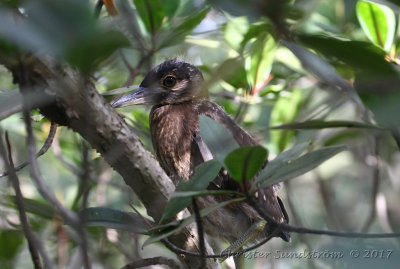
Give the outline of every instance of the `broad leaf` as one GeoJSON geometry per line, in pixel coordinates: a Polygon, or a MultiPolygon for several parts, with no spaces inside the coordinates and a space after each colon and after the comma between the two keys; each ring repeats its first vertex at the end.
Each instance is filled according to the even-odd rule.
{"type": "MultiPolygon", "coordinates": [[[[7,264],[5,262],[16,256],[21,253],[21,248],[22,246],[25,241],[24,234],[18,229],[8,229],[4,227],[0,230],[0,249],[1,247],[0,256],[0,263],[3,264],[7,264]]],[[[1,268],[13,268],[11,267],[7,267],[6,265],[2,265],[5,266],[1,268]]]]}
{"type": "Polygon", "coordinates": [[[135,7],[148,32],[154,34],[161,28],[163,19],[165,15],[164,10],[164,4],[162,0],[134,0],[135,7]]]}
{"type": "MultiPolygon", "coordinates": [[[[215,179],[221,169],[221,165],[218,161],[214,160],[210,160],[196,167],[194,174],[190,180],[186,182],[182,182],[176,187],[176,192],[195,191],[202,191],[206,189],[211,181],[215,179]]],[[[171,198],[168,202],[166,206],[162,217],[161,218],[160,222],[171,219],[173,217],[188,206],[190,204],[192,197],[181,197],[177,198],[171,198]]]]}
{"type": "Polygon", "coordinates": [[[340,60],[354,69],[363,71],[365,73],[376,76],[389,76],[398,75],[395,66],[386,61],[386,53],[381,49],[369,43],[365,42],[348,40],[319,35],[300,35],[300,41],[310,48],[314,49],[322,54],[327,58],[334,61],[340,60]]]}
{"type": "Polygon", "coordinates": [[[105,32],[100,31],[97,33],[93,33],[71,45],[66,51],[64,55],[67,61],[78,68],[85,73],[92,71],[97,64],[108,57],[119,48],[126,47],[129,45],[129,41],[120,33],[115,31],[105,32]]]}
{"type": "Polygon", "coordinates": [[[252,179],[260,170],[266,163],[267,159],[268,152],[264,147],[260,146],[250,146],[238,148],[227,155],[224,162],[229,174],[233,179],[239,183],[242,183],[243,181],[252,179]]]}
{"type": "Polygon", "coordinates": [[[263,85],[268,78],[271,71],[272,65],[274,58],[275,54],[276,44],[272,36],[264,34],[259,37],[251,44],[250,53],[249,57],[246,57],[245,66],[246,67],[248,83],[254,87],[257,88],[263,85]]]}
{"type": "Polygon", "coordinates": [[[223,165],[226,157],[230,152],[240,147],[229,130],[212,119],[206,116],[200,115],[199,119],[200,123],[200,134],[202,138],[210,150],[215,159],[217,159],[223,165]]]}
{"type": "Polygon", "coordinates": [[[357,4],[356,8],[357,12],[357,17],[363,30],[369,39],[376,45],[389,52],[393,44],[395,32],[396,24],[396,18],[394,12],[387,6],[371,2],[370,1],[360,0],[357,4]]]}
{"type": "Polygon", "coordinates": [[[179,23],[179,26],[173,27],[168,31],[162,33],[160,39],[159,43],[158,48],[159,49],[178,44],[184,40],[186,36],[190,34],[195,27],[198,26],[208,13],[210,9],[206,8],[194,14],[185,18],[183,22],[179,23]]]}
{"type": "MultiPolygon", "coordinates": [[[[287,157],[280,157],[272,166],[268,165],[256,180],[255,186],[258,188],[262,188],[296,177],[306,173],[306,172],[310,171],[337,154],[347,148],[344,146],[333,146],[319,149],[305,154],[299,157],[295,158],[287,157]]],[[[252,190],[254,191],[254,187],[252,190]]]]}

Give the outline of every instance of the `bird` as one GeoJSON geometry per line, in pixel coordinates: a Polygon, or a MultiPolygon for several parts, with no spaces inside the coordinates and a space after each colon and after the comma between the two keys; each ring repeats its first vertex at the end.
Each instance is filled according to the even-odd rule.
{"type": "MultiPolygon", "coordinates": [[[[164,170],[176,185],[183,181],[188,181],[193,174],[196,167],[202,163],[213,158],[212,154],[200,135],[199,124],[199,116],[203,115],[214,120],[231,132],[234,138],[240,146],[253,146],[258,144],[255,140],[215,103],[209,100],[209,94],[201,71],[194,65],[175,58],[167,60],[150,70],[144,78],[136,91],[125,94],[113,100],[110,104],[115,108],[133,105],[147,105],[152,106],[149,117],[151,139],[158,161],[164,170]]],[[[205,232],[212,236],[228,240],[232,244],[242,240],[241,236],[257,223],[264,220],[255,209],[247,203],[229,206],[215,211],[210,216],[203,219],[205,232]]],[[[289,219],[282,201],[276,193],[277,186],[270,186],[257,191],[256,202],[270,216],[278,223],[288,223],[289,219]]],[[[241,187],[222,169],[219,174],[209,186],[208,189],[219,190],[231,190],[240,191],[241,187]]],[[[222,201],[227,198],[223,196],[206,196],[198,199],[199,206],[205,208],[222,201]]],[[[263,229],[265,237],[272,233],[275,228],[267,223],[263,229]]],[[[281,230],[277,235],[286,241],[290,241],[290,233],[281,230]]]]}

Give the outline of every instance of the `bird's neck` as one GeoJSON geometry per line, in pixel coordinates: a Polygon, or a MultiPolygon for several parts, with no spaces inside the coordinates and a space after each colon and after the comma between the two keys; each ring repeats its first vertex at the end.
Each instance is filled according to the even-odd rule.
{"type": "Polygon", "coordinates": [[[152,108],[150,115],[150,127],[153,145],[155,149],[158,158],[161,165],[167,173],[176,183],[180,180],[187,180],[191,175],[193,167],[191,156],[191,152],[192,142],[196,133],[198,132],[198,115],[195,102],[184,102],[179,104],[156,106],[152,108]]]}

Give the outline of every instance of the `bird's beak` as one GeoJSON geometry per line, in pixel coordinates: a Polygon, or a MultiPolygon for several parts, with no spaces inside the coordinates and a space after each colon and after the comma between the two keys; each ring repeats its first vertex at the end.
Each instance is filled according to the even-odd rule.
{"type": "Polygon", "coordinates": [[[133,105],[146,104],[150,104],[153,98],[153,96],[154,92],[148,89],[143,87],[139,87],[137,91],[121,96],[115,99],[111,102],[112,107],[116,108],[133,105]]]}

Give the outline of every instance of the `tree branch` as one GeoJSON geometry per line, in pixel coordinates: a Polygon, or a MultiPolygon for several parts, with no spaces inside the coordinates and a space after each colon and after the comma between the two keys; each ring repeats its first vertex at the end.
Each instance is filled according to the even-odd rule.
{"type": "Polygon", "coordinates": [[[39,256],[39,252],[46,267],[50,269],[54,267],[53,266],[41,242],[36,236],[31,229],[29,225],[28,220],[25,209],[23,203],[23,197],[18,178],[14,165],[11,152],[11,146],[7,135],[6,139],[8,151],[8,158],[5,147],[1,138],[2,136],[2,132],[0,129],[0,154],[4,162],[7,169],[10,173],[10,180],[12,184],[15,191],[16,203],[19,214],[20,219],[23,232],[27,240],[28,244],[28,248],[31,255],[32,261],[35,269],[41,269],[42,267],[39,256]]]}
{"type": "MultiPolygon", "coordinates": [[[[84,77],[79,72],[67,68],[63,69],[51,62],[43,62],[39,59],[31,57],[29,63],[20,63],[27,72],[34,72],[36,76],[22,76],[18,73],[19,67],[6,62],[5,66],[12,72],[17,83],[27,90],[34,90],[38,94],[52,96],[56,102],[51,104],[51,110],[44,110],[43,114],[59,124],[65,124],[74,131],[80,134],[95,149],[101,154],[104,158],[123,178],[126,184],[131,187],[141,200],[146,208],[149,215],[158,223],[170,195],[174,191],[175,187],[158,163],[143,146],[134,132],[96,90],[92,82],[84,77]]],[[[191,251],[199,252],[197,234],[194,229],[195,224],[169,239],[176,245],[191,251]]],[[[183,255],[179,259],[188,267],[195,268],[200,264],[200,259],[183,255]]],[[[207,268],[220,268],[219,264],[212,260],[207,260],[207,268]]],[[[211,249],[207,243],[207,254],[213,253],[211,249]]]]}
{"type": "MultiPolygon", "coordinates": [[[[57,128],[57,124],[53,122],[51,122],[49,133],[43,145],[38,152],[37,151],[36,157],[39,157],[45,154],[48,150],[52,144],[54,137],[56,133],[57,128]]],[[[29,161],[26,161],[15,167],[15,172],[19,171],[29,165],[29,161]]],[[[10,172],[6,171],[0,174],[0,178],[3,177],[7,176],[9,173],[10,172]]]]}

